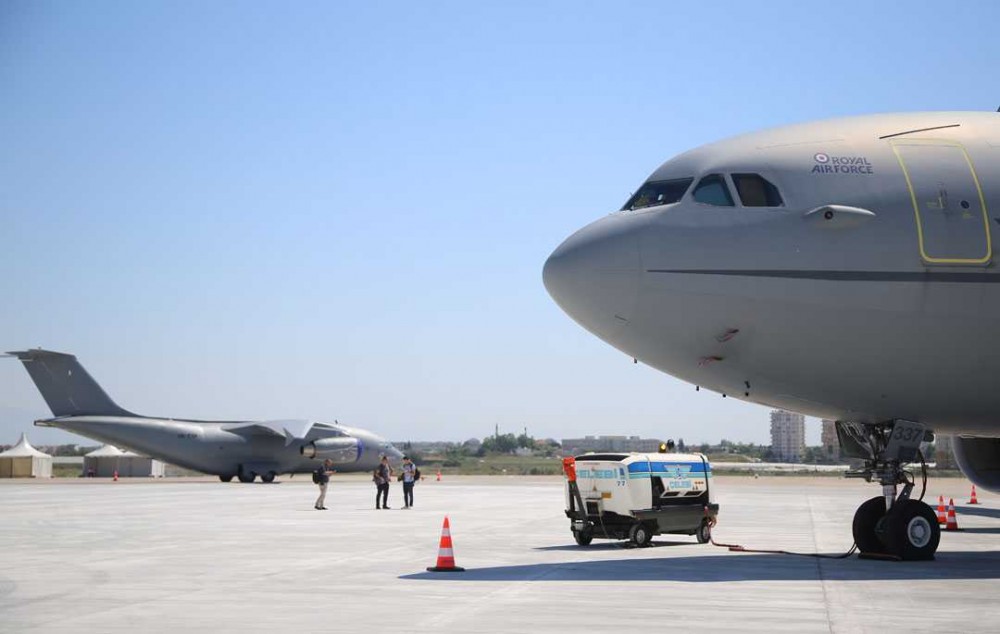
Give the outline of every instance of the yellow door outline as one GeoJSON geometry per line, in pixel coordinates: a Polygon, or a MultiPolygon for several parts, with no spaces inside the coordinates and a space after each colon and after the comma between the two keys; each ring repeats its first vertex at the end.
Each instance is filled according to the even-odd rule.
{"type": "Polygon", "coordinates": [[[992,246],[987,207],[978,176],[971,158],[961,142],[951,140],[910,138],[903,140],[891,140],[890,144],[903,172],[909,192],[915,216],[920,254],[925,262],[937,264],[986,264],[992,260],[992,246]],[[935,258],[928,255],[925,250],[922,224],[919,206],[908,169],[898,149],[900,145],[921,146],[927,146],[931,145],[955,147],[959,149],[964,157],[973,179],[979,199],[982,212],[983,227],[986,239],[986,254],[980,258],[935,258]]]}

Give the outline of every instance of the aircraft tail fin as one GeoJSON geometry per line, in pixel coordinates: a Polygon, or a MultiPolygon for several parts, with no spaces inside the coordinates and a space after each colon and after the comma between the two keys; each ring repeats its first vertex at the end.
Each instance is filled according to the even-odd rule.
{"type": "Polygon", "coordinates": [[[55,417],[68,416],[98,415],[109,416],[137,416],[116,404],[82,366],[73,355],[39,349],[7,353],[20,359],[55,417]]]}

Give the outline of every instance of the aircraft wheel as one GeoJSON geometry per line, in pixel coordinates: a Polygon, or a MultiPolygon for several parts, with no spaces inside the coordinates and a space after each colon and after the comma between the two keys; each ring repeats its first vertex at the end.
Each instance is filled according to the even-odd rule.
{"type": "Polygon", "coordinates": [[[276,474],[274,471],[269,471],[266,473],[261,475],[261,481],[265,483],[271,483],[275,480],[276,474]]]}
{"type": "Polygon", "coordinates": [[[229,475],[220,475],[219,478],[222,482],[231,482],[234,476],[231,474],[227,474],[229,475]]]}
{"type": "Polygon", "coordinates": [[[241,471],[238,476],[239,481],[243,483],[252,483],[256,477],[256,473],[252,472],[247,472],[245,473],[241,471]]]}
{"type": "Polygon", "coordinates": [[[589,529],[580,530],[572,529],[574,539],[579,546],[587,546],[593,541],[593,532],[589,529]]]}
{"type": "Polygon", "coordinates": [[[924,502],[910,499],[894,506],[887,517],[886,534],[886,545],[890,553],[900,556],[903,560],[932,560],[939,544],[940,530],[934,510],[924,502]]]}
{"type": "Polygon", "coordinates": [[[636,547],[644,547],[649,545],[652,538],[652,534],[647,526],[641,523],[637,523],[632,526],[629,532],[629,539],[636,547]]]}
{"type": "Polygon", "coordinates": [[[711,528],[707,519],[703,519],[697,530],[696,535],[697,541],[701,544],[708,543],[711,539],[711,528]]]}
{"type": "Polygon", "coordinates": [[[876,496],[863,503],[857,510],[853,520],[852,531],[855,542],[860,552],[877,553],[884,552],[885,548],[876,530],[880,521],[886,514],[885,500],[884,496],[876,496]]]}

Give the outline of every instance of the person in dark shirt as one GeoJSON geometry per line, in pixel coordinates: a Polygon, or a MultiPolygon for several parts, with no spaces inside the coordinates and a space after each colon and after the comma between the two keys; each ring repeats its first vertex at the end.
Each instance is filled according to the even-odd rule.
{"type": "Polygon", "coordinates": [[[390,509],[387,503],[390,481],[393,474],[393,470],[388,460],[387,456],[382,456],[380,463],[374,471],[373,478],[377,488],[376,490],[375,509],[390,509]]]}
{"type": "Polygon", "coordinates": [[[332,468],[332,459],[326,459],[321,467],[317,468],[317,482],[320,492],[314,507],[317,510],[328,510],[325,506],[325,499],[330,476],[334,472],[332,468]]]}

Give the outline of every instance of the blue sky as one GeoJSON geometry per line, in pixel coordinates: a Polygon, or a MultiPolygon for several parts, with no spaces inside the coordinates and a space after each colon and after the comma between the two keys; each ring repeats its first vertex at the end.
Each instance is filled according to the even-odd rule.
{"type": "MultiPolygon", "coordinates": [[[[710,394],[638,365],[579,328],[552,303],[540,281],[545,256],[574,229],[617,208],[655,166],[685,149],[752,129],[839,115],[912,110],[994,110],[1000,103],[996,87],[998,9],[991,3],[742,3],[378,3],[6,2],[0,10],[0,348],[43,347],[75,353],[120,404],[140,413],[212,418],[333,418],[399,439],[466,439],[500,428],[556,437],[609,433],[769,442],[767,409],[710,394]]],[[[0,362],[0,444],[48,412],[18,362],[0,362]]],[[[30,429],[39,442],[70,439],[59,432],[30,429]]]]}

